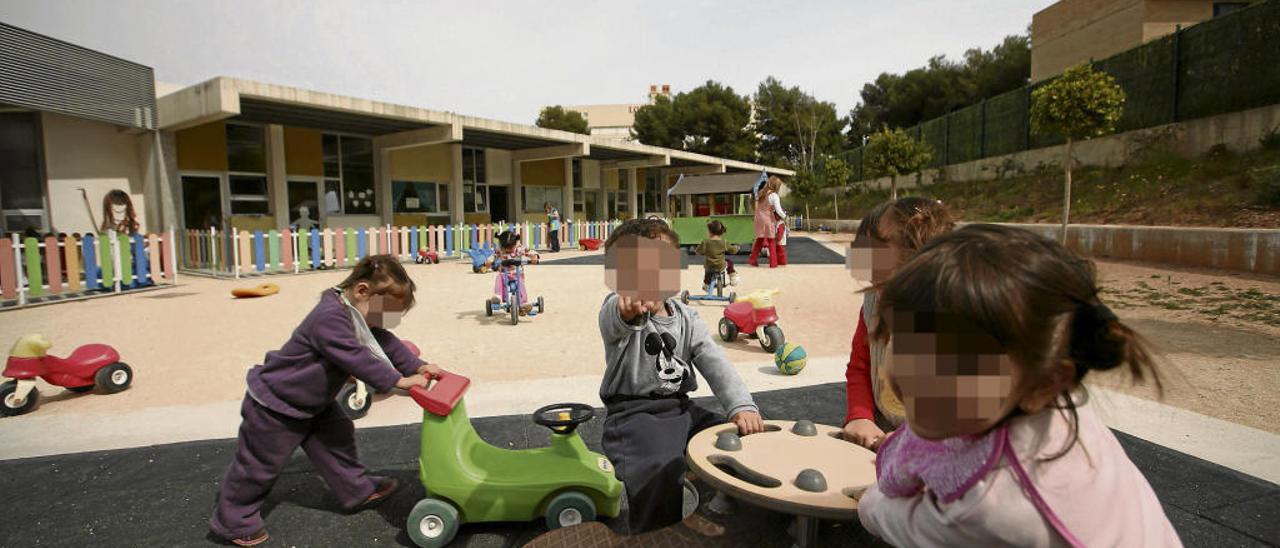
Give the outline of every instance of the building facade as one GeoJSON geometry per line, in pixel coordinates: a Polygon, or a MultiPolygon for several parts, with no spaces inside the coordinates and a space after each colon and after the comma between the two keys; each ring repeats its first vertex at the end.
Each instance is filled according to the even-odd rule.
{"type": "Polygon", "coordinates": [[[670,98],[671,94],[670,86],[665,84],[660,87],[656,85],[650,85],[647,103],[592,105],[584,105],[564,106],[566,110],[579,112],[586,118],[590,135],[608,138],[626,140],[631,140],[631,129],[634,123],[635,113],[642,107],[652,104],[658,96],[665,96],[670,98]]]}
{"type": "Polygon", "coordinates": [[[1106,58],[1176,31],[1178,27],[1186,27],[1248,6],[1254,0],[1224,2],[1208,0],[1062,0],[1034,14],[1031,27],[1031,50],[1032,54],[1031,81],[1036,82],[1052,77],[1079,63],[1106,58]]]}

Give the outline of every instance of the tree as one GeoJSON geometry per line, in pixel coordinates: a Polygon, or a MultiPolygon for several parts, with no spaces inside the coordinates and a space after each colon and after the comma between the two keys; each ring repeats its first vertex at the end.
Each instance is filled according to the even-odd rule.
{"type": "Polygon", "coordinates": [[[590,134],[586,118],[579,112],[565,109],[559,105],[543,107],[536,122],[537,127],[560,130],[583,134],[590,134]]]}
{"type": "Polygon", "coordinates": [[[897,200],[897,176],[918,172],[924,168],[932,158],[933,151],[929,145],[908,135],[900,128],[893,129],[884,128],[871,135],[864,150],[864,160],[867,173],[873,177],[891,176],[891,199],[897,200]]]}
{"type": "Polygon", "coordinates": [[[641,107],[635,113],[631,133],[633,139],[645,144],[669,148],[679,149],[683,148],[684,134],[679,122],[676,118],[671,98],[664,95],[658,95],[652,104],[641,107]]]}
{"type": "Polygon", "coordinates": [[[944,56],[932,57],[925,66],[901,74],[881,73],[874,82],[864,85],[860,92],[860,101],[848,115],[847,144],[852,147],[861,146],[863,139],[881,127],[909,127],[1025,85],[1030,74],[1030,43],[1027,35],[1011,35],[989,51],[976,48],[967,51],[962,62],[951,61],[944,56]]]}
{"type": "Polygon", "coordinates": [[[1062,221],[1061,240],[1065,246],[1070,213],[1073,156],[1073,145],[1075,141],[1104,135],[1113,131],[1122,114],[1125,97],[1124,91],[1108,73],[1093,70],[1090,64],[1084,63],[1068,69],[1061,75],[1033,92],[1033,102],[1030,112],[1031,129],[1036,133],[1056,135],[1066,139],[1064,158],[1064,201],[1062,221]]]}
{"type": "Polygon", "coordinates": [[[760,136],[758,153],[762,161],[773,164],[786,164],[803,171],[813,171],[818,160],[822,155],[835,153],[844,145],[841,132],[846,122],[837,116],[834,103],[820,101],[796,87],[787,88],[778,80],[771,76],[760,84],[754,97],[755,105],[755,130],[760,136]]]}
{"type": "Polygon", "coordinates": [[[691,151],[737,160],[754,161],[757,138],[750,127],[751,107],[748,98],[736,95],[731,87],[727,87],[713,81],[709,81],[703,86],[678,94],[672,99],[662,96],[657,97],[653,103],[637,110],[632,129],[632,137],[644,144],[691,151]]]}
{"type": "Polygon", "coordinates": [[[754,161],[757,137],[750,127],[751,117],[751,105],[748,97],[737,95],[732,88],[713,81],[709,81],[697,88],[678,94],[673,102],[673,109],[684,135],[684,150],[742,161],[754,161]]]}

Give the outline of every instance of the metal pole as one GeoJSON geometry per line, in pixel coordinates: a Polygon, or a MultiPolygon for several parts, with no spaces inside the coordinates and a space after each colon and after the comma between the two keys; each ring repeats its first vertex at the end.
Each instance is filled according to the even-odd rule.
{"type": "Polygon", "coordinates": [[[16,279],[18,286],[18,306],[21,307],[26,304],[26,283],[24,278],[22,257],[21,250],[21,241],[16,233],[11,236],[13,245],[16,279]]]}

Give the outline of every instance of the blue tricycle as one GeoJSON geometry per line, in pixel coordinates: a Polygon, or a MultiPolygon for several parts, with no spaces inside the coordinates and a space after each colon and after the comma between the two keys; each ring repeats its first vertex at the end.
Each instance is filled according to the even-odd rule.
{"type": "Polygon", "coordinates": [[[722,269],[712,277],[712,281],[704,294],[699,294],[693,295],[687,290],[682,290],[680,296],[682,303],[687,305],[692,301],[714,301],[730,303],[736,302],[736,292],[731,292],[726,297],[723,290],[726,286],[726,279],[725,270],[722,269]]]}
{"type": "MultiPolygon", "coordinates": [[[[520,259],[505,259],[501,261],[499,268],[505,277],[506,285],[506,290],[503,301],[495,303],[491,300],[485,300],[485,306],[486,316],[491,316],[495,313],[509,312],[512,326],[518,324],[521,309],[526,303],[521,299],[520,282],[523,277],[523,266],[528,263],[528,259],[522,258],[520,259]],[[506,270],[514,267],[514,271],[506,270]]],[[[533,316],[545,312],[545,302],[542,296],[538,296],[536,300],[532,302],[528,314],[533,316]]]]}

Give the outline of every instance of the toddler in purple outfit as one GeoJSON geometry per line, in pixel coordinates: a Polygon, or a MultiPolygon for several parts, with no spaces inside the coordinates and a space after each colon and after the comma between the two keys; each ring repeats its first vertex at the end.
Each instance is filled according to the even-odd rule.
{"type": "Polygon", "coordinates": [[[439,367],[420,360],[389,329],[395,327],[404,313],[413,306],[415,286],[402,266],[389,255],[374,255],[361,260],[341,284],[322,293],[319,302],[279,350],[267,353],[263,364],[250,369],[247,379],[248,389],[241,408],[238,451],[221,485],[210,527],[215,534],[239,546],[254,546],[268,540],[260,509],[276,479],[296,448],[301,446],[343,507],[360,511],[382,501],[399,487],[395,479],[370,476],[357,457],[353,424],[335,401],[336,394],[351,375],[380,392],[428,385],[429,379],[441,373],[439,367]]]}

